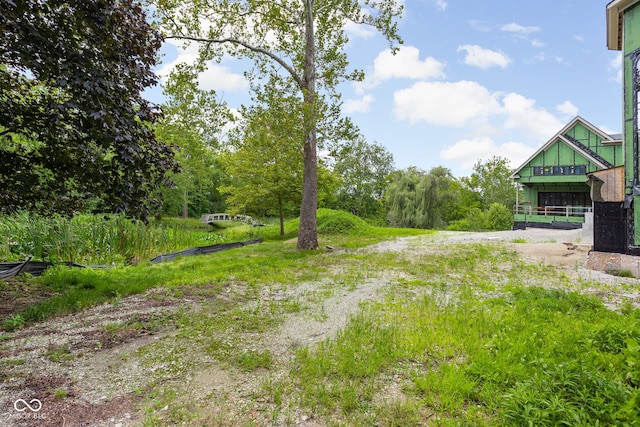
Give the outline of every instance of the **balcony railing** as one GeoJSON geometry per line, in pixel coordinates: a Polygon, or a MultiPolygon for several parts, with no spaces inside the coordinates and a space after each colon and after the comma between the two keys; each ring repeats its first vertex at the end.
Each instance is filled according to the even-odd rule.
{"type": "Polygon", "coordinates": [[[585,213],[589,213],[593,212],[592,206],[540,206],[523,205],[514,207],[514,215],[538,216],[553,217],[584,217],[585,213]]]}

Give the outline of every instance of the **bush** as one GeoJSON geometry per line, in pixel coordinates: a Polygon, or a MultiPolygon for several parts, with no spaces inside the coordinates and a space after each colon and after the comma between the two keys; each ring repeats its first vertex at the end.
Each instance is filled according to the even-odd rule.
{"type": "Polygon", "coordinates": [[[512,228],[514,222],[513,215],[507,207],[501,204],[493,203],[487,211],[482,211],[478,208],[472,208],[467,214],[464,219],[451,222],[447,227],[447,230],[454,231],[493,231],[508,230],[512,228]]]}
{"type": "Polygon", "coordinates": [[[317,229],[319,234],[332,235],[355,235],[366,231],[370,226],[362,219],[350,213],[342,211],[338,211],[327,209],[319,209],[317,219],[317,229]]]}
{"type": "MultiPolygon", "coordinates": [[[[371,227],[366,221],[350,213],[336,210],[322,208],[317,210],[317,230],[318,234],[331,235],[355,235],[367,232],[371,227]]],[[[289,231],[297,231],[299,227],[299,218],[285,222],[285,228],[289,231]]]]}
{"type": "Polygon", "coordinates": [[[513,227],[514,221],[513,215],[509,209],[505,205],[497,203],[493,203],[490,207],[486,214],[485,220],[488,229],[497,231],[502,230],[509,230],[513,227]]]}
{"type": "Polygon", "coordinates": [[[467,219],[460,219],[462,220],[457,220],[453,221],[448,225],[446,229],[449,231],[473,231],[469,222],[467,219]]]}

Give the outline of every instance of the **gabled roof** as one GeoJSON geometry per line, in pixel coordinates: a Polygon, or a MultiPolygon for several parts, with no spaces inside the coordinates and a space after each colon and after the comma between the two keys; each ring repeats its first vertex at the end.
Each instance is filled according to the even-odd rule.
{"type": "Polygon", "coordinates": [[[566,144],[602,169],[610,168],[614,166],[578,141],[566,135],[567,131],[574,127],[578,122],[594,133],[601,137],[603,143],[621,142],[617,135],[609,135],[579,116],[577,116],[566,125],[514,171],[510,178],[514,179],[519,172],[539,154],[547,149],[556,142],[560,140],[566,144]]]}
{"type": "Polygon", "coordinates": [[[640,0],[614,0],[607,4],[606,9],[607,44],[608,49],[613,50],[622,50],[623,16],[624,11],[635,4],[640,0]]]}

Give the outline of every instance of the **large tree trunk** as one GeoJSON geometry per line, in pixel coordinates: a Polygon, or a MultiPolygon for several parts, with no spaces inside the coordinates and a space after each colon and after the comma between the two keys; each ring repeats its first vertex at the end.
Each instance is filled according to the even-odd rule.
{"type": "Polygon", "coordinates": [[[314,250],[318,248],[316,221],[318,192],[316,122],[315,102],[316,98],[315,41],[314,28],[314,0],[305,0],[305,9],[306,37],[304,73],[303,77],[304,115],[305,137],[303,153],[304,171],[297,250],[314,250]]]}
{"type": "Polygon", "coordinates": [[[317,233],[316,226],[317,220],[316,216],[318,191],[316,141],[315,128],[306,137],[304,148],[304,172],[302,196],[302,200],[300,212],[300,218],[297,249],[302,250],[314,250],[318,248],[317,233]]]}

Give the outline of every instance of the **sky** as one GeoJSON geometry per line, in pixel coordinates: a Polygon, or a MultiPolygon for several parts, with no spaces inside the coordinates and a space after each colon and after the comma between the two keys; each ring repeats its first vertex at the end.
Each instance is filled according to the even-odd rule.
{"type": "MultiPolygon", "coordinates": [[[[365,71],[366,79],[359,83],[347,82],[341,85],[344,115],[351,117],[368,142],[381,144],[392,152],[397,170],[414,166],[426,171],[437,166],[448,167],[456,177],[469,176],[475,164],[499,156],[509,159],[511,168],[518,167],[577,115],[608,133],[621,133],[622,117],[621,54],[606,48],[606,0],[404,0],[404,13],[399,22],[400,34],[404,41],[395,57],[389,52],[387,43],[381,35],[365,28],[350,27],[347,53],[351,66],[365,71]]],[[[248,101],[248,85],[242,74],[247,64],[226,57],[218,64],[211,63],[199,81],[202,89],[214,89],[233,109],[248,101]]],[[[163,78],[178,62],[191,62],[196,54],[194,47],[184,49],[177,40],[168,40],[162,48],[163,62],[156,71],[163,78]]],[[[147,95],[150,100],[161,103],[161,90],[155,89],[147,95]]]]}

